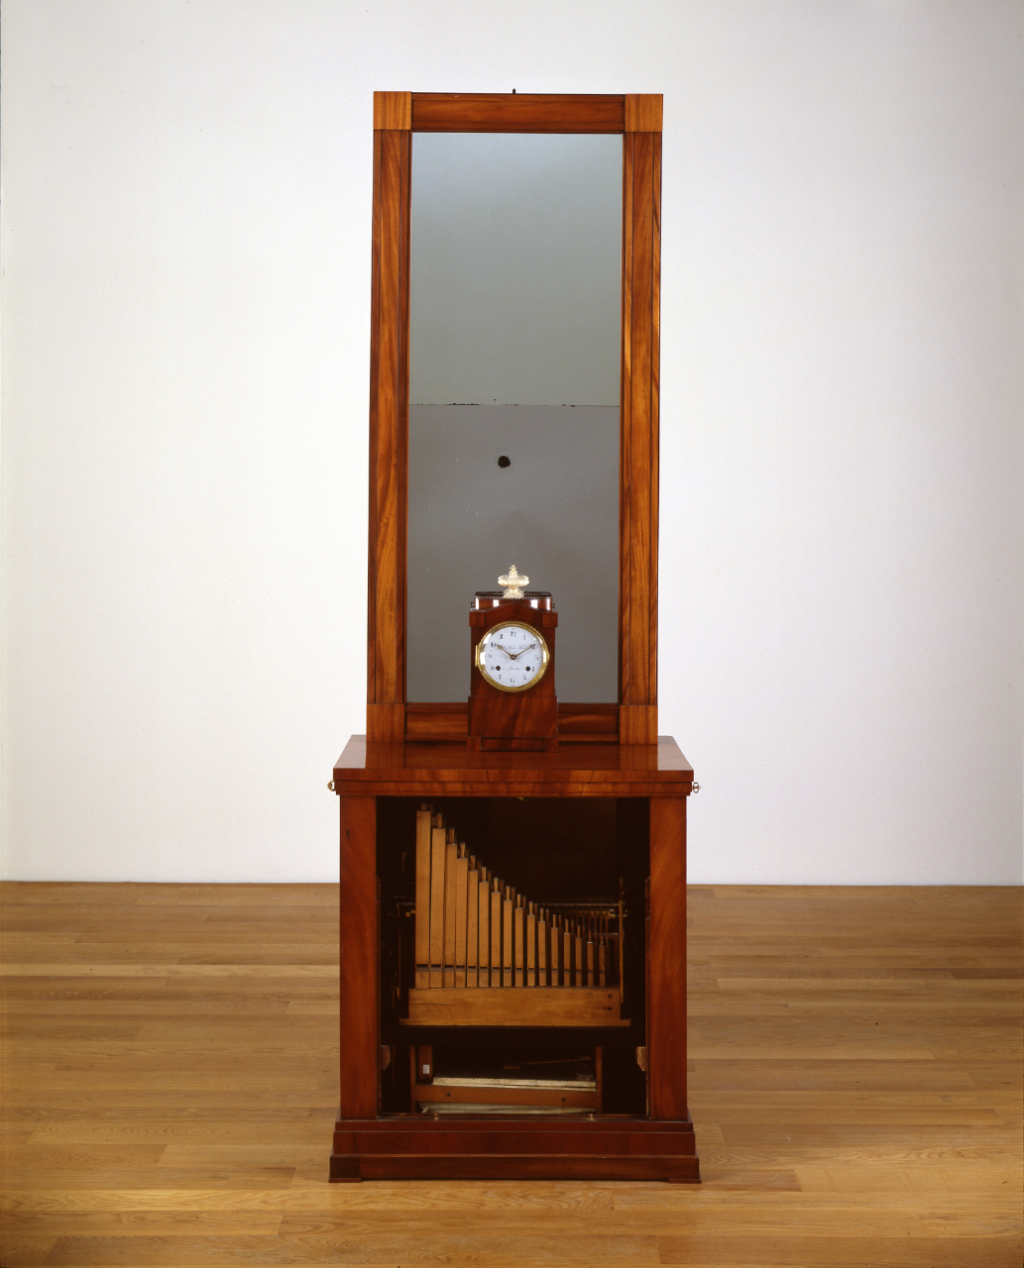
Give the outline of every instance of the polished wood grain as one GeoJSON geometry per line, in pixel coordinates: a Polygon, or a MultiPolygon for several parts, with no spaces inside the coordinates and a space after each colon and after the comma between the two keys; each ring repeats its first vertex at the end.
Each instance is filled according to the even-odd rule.
{"type": "Polygon", "coordinates": [[[686,940],[686,797],[652,798],[650,809],[650,904],[647,959],[647,1062],[650,1116],[657,1120],[681,1120],[688,1117],[686,1067],[687,1027],[686,940]]]}
{"type": "Polygon", "coordinates": [[[663,108],[663,98],[661,94],[629,94],[625,96],[624,111],[624,132],[662,132],[663,108]]]}
{"type": "Polygon", "coordinates": [[[392,125],[374,132],[373,250],[371,284],[371,361],[368,591],[368,649],[367,734],[382,742],[404,739],[408,444],[408,337],[411,134],[392,125]]]}
{"type": "Polygon", "coordinates": [[[375,130],[407,130],[411,129],[412,109],[412,92],[375,92],[373,104],[373,125],[375,130]]]}
{"type": "Polygon", "coordinates": [[[403,739],[408,742],[457,742],[465,743],[468,732],[468,706],[466,702],[439,702],[435,703],[408,703],[405,707],[405,731],[403,739]]]}
{"type": "Polygon", "coordinates": [[[660,199],[661,135],[657,132],[626,133],[624,144],[623,299],[621,380],[620,511],[620,616],[620,744],[651,743],[657,738],[657,661],[659,466],[660,262],[660,199]]]}
{"type": "Polygon", "coordinates": [[[622,133],[625,126],[626,97],[611,95],[528,94],[416,94],[412,95],[412,126],[415,131],[562,133],[622,133]]]}
{"type": "Polygon", "coordinates": [[[564,744],[552,753],[494,753],[470,751],[464,744],[373,744],[363,736],[352,736],[333,768],[334,790],[345,796],[584,796],[679,797],[692,791],[694,771],[671,737],[660,737],[657,744],[626,746],[587,744],[564,744]]]}
{"type": "Polygon", "coordinates": [[[568,743],[618,743],[618,708],[613,704],[579,704],[560,701],[558,705],[558,730],[561,738],[568,743]]]}
{"type": "Polygon", "coordinates": [[[701,1143],[701,1186],[624,1182],[442,1180],[329,1185],[323,1149],[337,1110],[338,1012],[338,889],[328,885],[5,885],[2,891],[5,1024],[0,1262],[7,1268],[52,1265],[374,1264],[609,1265],[661,1264],[823,1268],[1018,1268],[1021,1261],[1021,892],[1012,888],[689,887],[690,959],[689,1102],[701,1143]]]}
{"type": "Polygon", "coordinates": [[[458,735],[462,713],[405,705],[409,222],[412,133],[419,131],[622,133],[624,137],[620,488],[619,710],[614,728],[592,712],[576,734],[591,740],[646,745],[657,740],[657,589],[660,288],[661,95],[599,95],[375,93],[374,239],[372,280],[367,734],[374,742],[437,741],[458,735]]]}
{"type": "Polygon", "coordinates": [[[556,640],[558,613],[552,609],[538,609],[528,598],[503,600],[494,607],[470,611],[470,695],[468,705],[468,744],[475,750],[506,751],[552,750],[557,745],[558,719],[556,692],[556,640]],[[544,673],[528,692],[502,692],[487,680],[475,664],[478,644],[490,631],[507,622],[520,622],[539,632],[548,646],[549,659],[544,673]]]}
{"type": "MultiPolygon", "coordinates": [[[[408,703],[405,707],[405,740],[412,742],[465,742],[468,734],[468,707],[466,703],[443,702],[439,703],[408,703]]],[[[558,701],[557,706],[557,728],[559,736],[572,743],[590,743],[613,744],[618,743],[619,707],[614,704],[581,704],[558,701]]]]}
{"type": "Polygon", "coordinates": [[[376,867],[376,799],[372,797],[347,797],[341,799],[340,900],[340,1065],[341,1111],[346,1117],[361,1118],[376,1115],[378,1107],[379,1033],[379,1002],[378,969],[379,924],[376,867]]]}
{"type": "Polygon", "coordinates": [[[674,1180],[692,1184],[696,1175],[692,1124],[631,1120],[627,1127],[610,1116],[598,1119],[533,1116],[467,1117],[456,1120],[419,1117],[403,1122],[338,1122],[331,1161],[332,1173],[350,1160],[364,1180],[430,1178],[516,1180],[674,1180]]]}
{"type": "Polygon", "coordinates": [[[629,1021],[620,1016],[619,988],[563,987],[548,987],[544,989],[505,990],[499,986],[473,990],[459,989],[410,989],[408,1025],[446,1025],[502,1027],[538,1026],[612,1027],[629,1026],[629,1021]]]}

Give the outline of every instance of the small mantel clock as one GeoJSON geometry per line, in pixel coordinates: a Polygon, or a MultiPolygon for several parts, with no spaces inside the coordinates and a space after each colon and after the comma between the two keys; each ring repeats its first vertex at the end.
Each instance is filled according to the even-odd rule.
{"type": "Polygon", "coordinates": [[[557,704],[555,688],[555,636],[558,618],[550,592],[523,590],[530,580],[512,564],[508,573],[498,578],[502,591],[477,591],[469,617],[472,650],[471,687],[468,714],[468,741],[470,750],[517,752],[553,751],[557,746],[557,704]]]}

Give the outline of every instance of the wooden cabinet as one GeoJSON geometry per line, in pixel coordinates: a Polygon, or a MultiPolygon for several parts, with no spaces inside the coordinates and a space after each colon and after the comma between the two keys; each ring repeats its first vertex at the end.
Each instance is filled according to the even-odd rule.
{"type": "MultiPolygon", "coordinates": [[[[672,739],[657,736],[657,578],[661,97],[655,96],[547,96],[395,93],[375,94],[367,718],[366,735],[353,737],[332,772],[341,812],[341,1100],[329,1170],[333,1181],[385,1177],[661,1179],[696,1183],[700,1172],[686,1098],[686,810],[694,773],[672,739]],[[618,480],[618,552],[617,699],[597,703],[550,697],[558,736],[534,727],[521,745],[514,721],[472,728],[467,700],[407,700],[407,568],[409,525],[409,276],[413,132],[617,133],[622,136],[621,349],[618,480]],[[519,751],[488,749],[492,731],[507,749],[512,735],[519,751]]],[[[561,607],[559,642],[572,636],[572,604],[561,607]]],[[[482,579],[466,577],[467,602],[482,579]]]]}
{"type": "MultiPolygon", "coordinates": [[[[341,1101],[331,1160],[331,1178],[430,1177],[640,1178],[697,1181],[699,1175],[693,1131],[686,1107],[686,807],[694,772],[670,738],[653,745],[565,745],[556,753],[472,753],[463,745],[370,744],[356,736],[339,759],[333,781],[341,803],[341,1101]],[[625,888],[624,1014],[601,1024],[588,1017],[582,1025],[566,1005],[556,1025],[500,1026],[488,1015],[479,1026],[404,1023],[414,969],[398,947],[410,904],[415,905],[415,813],[425,802],[465,824],[493,823],[514,806],[513,841],[498,841],[499,867],[513,860],[515,832],[539,845],[515,874],[525,890],[532,877],[550,887],[539,899],[565,891],[543,851],[567,836],[559,817],[579,811],[606,830],[583,833],[570,852],[578,866],[590,838],[599,836],[600,865],[580,868],[578,893],[589,898],[589,886],[622,880],[625,888]],[[488,1051],[497,1072],[510,1050],[540,1054],[600,1048],[603,1112],[545,1113],[536,1102],[517,1115],[508,1110],[447,1115],[416,1107],[411,1065],[416,1049],[446,1050],[453,1067],[486,1069],[488,1051]]],[[[508,996],[547,995],[559,1007],[557,986],[508,986],[508,996]]]]}

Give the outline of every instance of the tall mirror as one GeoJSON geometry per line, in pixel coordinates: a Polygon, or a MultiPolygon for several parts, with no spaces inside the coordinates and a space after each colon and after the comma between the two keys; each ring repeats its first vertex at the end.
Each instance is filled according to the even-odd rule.
{"type": "Polygon", "coordinates": [[[619,134],[417,133],[413,139],[410,230],[409,411],[406,698],[410,702],[459,701],[469,693],[468,606],[474,591],[496,588],[496,576],[512,563],[530,576],[530,587],[552,591],[559,613],[558,695],[563,701],[615,703],[618,695],[619,438],[623,138],[619,134]]]}

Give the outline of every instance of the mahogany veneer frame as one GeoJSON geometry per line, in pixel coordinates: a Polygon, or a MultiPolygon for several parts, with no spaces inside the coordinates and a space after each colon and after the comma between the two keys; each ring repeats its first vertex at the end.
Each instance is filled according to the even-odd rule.
{"type": "Polygon", "coordinates": [[[618,707],[566,705],[559,708],[559,730],[564,739],[649,744],[657,740],[657,595],[661,150],[662,100],[660,95],[419,94],[395,92],[374,94],[374,167],[371,343],[367,736],[371,742],[456,739],[466,735],[466,705],[460,701],[442,707],[406,704],[406,592],[408,475],[409,274],[412,133],[451,131],[623,134],[624,141],[621,383],[620,387],[619,678],[618,707]]]}

